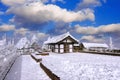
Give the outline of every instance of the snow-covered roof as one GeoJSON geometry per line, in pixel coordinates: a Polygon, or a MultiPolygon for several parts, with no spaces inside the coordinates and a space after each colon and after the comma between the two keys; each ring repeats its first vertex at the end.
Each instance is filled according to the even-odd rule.
{"type": "Polygon", "coordinates": [[[84,42],[82,43],[85,48],[90,48],[93,47],[91,48],[98,47],[108,48],[108,45],[104,43],[88,43],[84,42]]]}
{"type": "Polygon", "coordinates": [[[16,45],[16,48],[20,49],[24,48],[28,48],[28,47],[30,43],[30,41],[26,38],[28,37],[24,37],[20,39],[16,45]]]}
{"type": "Polygon", "coordinates": [[[72,36],[69,32],[63,34],[61,35],[50,38],[50,36],[47,41],[44,42],[44,44],[55,43],[56,43],[64,39],[69,36],[75,40],[75,41],[80,42],[72,36]]]}

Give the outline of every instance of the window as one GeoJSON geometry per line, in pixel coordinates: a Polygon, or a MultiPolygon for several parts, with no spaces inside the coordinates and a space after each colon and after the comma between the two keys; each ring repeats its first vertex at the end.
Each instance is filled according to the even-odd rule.
{"type": "Polygon", "coordinates": [[[55,52],[58,52],[58,49],[55,49],[55,52]]]}
{"type": "Polygon", "coordinates": [[[58,48],[58,44],[57,45],[56,43],[55,48],[58,48]]]}
{"type": "Polygon", "coordinates": [[[73,48],[72,43],[71,45],[70,43],[69,48],[73,48]]]}
{"type": "Polygon", "coordinates": [[[64,45],[62,44],[60,44],[60,48],[64,48],[64,45]]]}

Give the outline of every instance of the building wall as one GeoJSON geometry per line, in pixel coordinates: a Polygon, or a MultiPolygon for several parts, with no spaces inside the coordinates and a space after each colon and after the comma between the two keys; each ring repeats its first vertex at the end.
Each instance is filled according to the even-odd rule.
{"type": "Polygon", "coordinates": [[[60,53],[64,53],[75,52],[74,48],[74,44],[79,43],[77,42],[71,38],[69,37],[68,37],[59,42],[58,43],[50,44],[49,45],[52,52],[60,53]]]}
{"type": "Polygon", "coordinates": [[[54,50],[56,50],[53,52],[60,53],[64,53],[73,52],[73,44],[68,43],[62,44],[64,43],[60,44],[55,44],[54,50]]]}
{"type": "Polygon", "coordinates": [[[104,52],[108,49],[104,47],[92,47],[88,49],[91,51],[93,51],[104,52]]]}
{"type": "Polygon", "coordinates": [[[107,49],[107,47],[103,47],[97,46],[99,47],[95,46],[97,47],[85,47],[82,42],[80,45],[80,49],[83,51],[90,51],[101,52],[105,52],[107,49]]]}

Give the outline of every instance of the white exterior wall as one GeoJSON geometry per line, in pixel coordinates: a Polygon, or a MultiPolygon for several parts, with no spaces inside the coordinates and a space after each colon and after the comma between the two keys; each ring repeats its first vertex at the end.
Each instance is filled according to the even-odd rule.
{"type": "Polygon", "coordinates": [[[69,52],[73,52],[73,49],[69,49],[69,52]]]}
{"type": "Polygon", "coordinates": [[[69,46],[69,52],[73,52],[73,45],[71,43],[69,46]]]}
{"type": "Polygon", "coordinates": [[[58,49],[55,49],[55,52],[58,53],[58,49]]]}
{"type": "Polygon", "coordinates": [[[72,41],[68,39],[67,40],[68,43],[72,41]]]}
{"type": "Polygon", "coordinates": [[[60,44],[60,53],[64,53],[64,45],[62,44],[60,44]]]}
{"type": "Polygon", "coordinates": [[[58,45],[56,43],[55,48],[58,48],[58,45]]]}
{"type": "Polygon", "coordinates": [[[96,47],[92,47],[85,50],[90,51],[95,51],[102,52],[106,51],[107,48],[96,47]]]}
{"type": "Polygon", "coordinates": [[[70,43],[69,48],[73,48],[72,43],[71,45],[70,43]]]}
{"type": "Polygon", "coordinates": [[[62,44],[60,44],[60,48],[64,48],[64,45],[62,44]]]}
{"type": "Polygon", "coordinates": [[[64,49],[60,49],[60,53],[64,53],[64,49]]]}

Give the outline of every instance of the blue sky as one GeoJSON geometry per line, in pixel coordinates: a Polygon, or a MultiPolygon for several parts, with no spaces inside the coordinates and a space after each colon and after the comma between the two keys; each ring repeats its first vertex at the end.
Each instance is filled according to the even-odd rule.
{"type": "Polygon", "coordinates": [[[70,33],[80,41],[95,42],[109,43],[109,37],[111,37],[113,38],[113,42],[115,47],[120,47],[120,21],[120,9],[119,11],[120,4],[119,6],[120,1],[118,0],[14,0],[1,0],[0,3],[0,36],[5,33],[10,37],[14,35],[14,33],[15,33],[20,36],[32,35],[32,33],[36,33],[40,40],[42,42],[48,38],[50,36],[55,36],[69,31],[70,33]]]}

